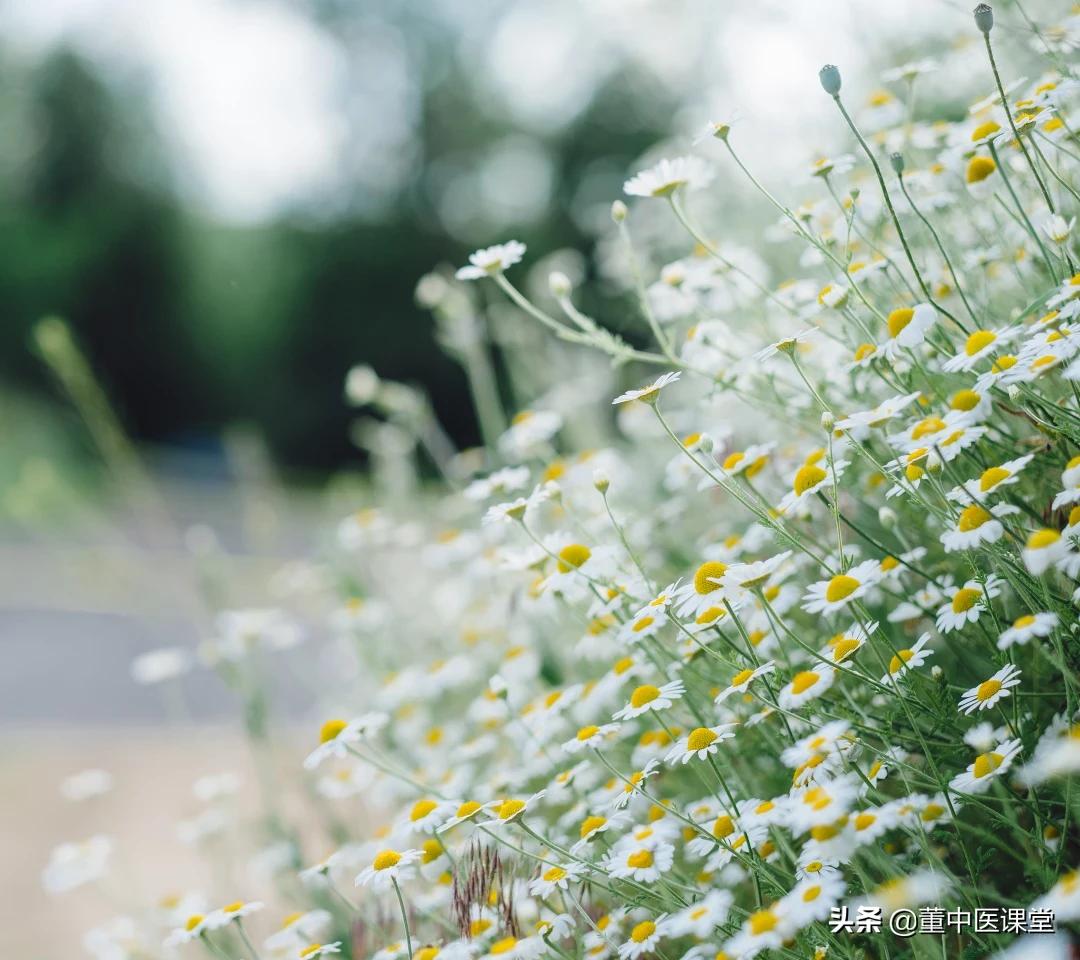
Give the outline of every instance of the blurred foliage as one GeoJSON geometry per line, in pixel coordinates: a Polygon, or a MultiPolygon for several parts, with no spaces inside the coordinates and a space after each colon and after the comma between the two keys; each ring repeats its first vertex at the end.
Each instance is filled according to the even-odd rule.
{"type": "MultiPolygon", "coordinates": [[[[436,347],[429,319],[412,301],[416,279],[438,262],[461,263],[469,251],[442,229],[421,181],[411,185],[377,223],[356,218],[318,224],[296,216],[256,227],[228,227],[193,212],[177,199],[154,127],[146,117],[138,91],[106,84],[71,51],[57,51],[39,63],[0,62],[0,76],[13,94],[0,98],[0,122],[26,155],[21,163],[0,157],[0,294],[8,321],[0,327],[0,378],[23,393],[57,396],[47,374],[27,346],[32,325],[46,313],[66,317],[135,440],[213,451],[224,428],[234,420],[254,424],[280,462],[294,469],[324,470],[359,456],[348,444],[349,411],[342,402],[342,382],[349,365],[364,361],[389,378],[424,384],[447,431],[463,446],[479,439],[464,377],[436,347]]],[[[663,92],[634,77],[613,76],[578,119],[545,143],[555,160],[555,184],[567,192],[604,157],[612,197],[619,173],[660,133],[670,114],[663,92]]],[[[428,50],[420,131],[421,175],[444,157],[479,148],[510,133],[509,126],[473,103],[459,62],[441,53],[440,38],[420,32],[418,39],[428,50]]],[[[541,251],[584,244],[580,228],[569,215],[572,196],[557,194],[544,217],[513,233],[541,251]]]]}

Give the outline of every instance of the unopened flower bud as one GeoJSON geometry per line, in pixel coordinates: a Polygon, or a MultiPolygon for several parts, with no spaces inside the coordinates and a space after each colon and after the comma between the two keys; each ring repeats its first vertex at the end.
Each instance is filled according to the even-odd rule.
{"type": "Polygon", "coordinates": [[[931,676],[935,681],[940,680],[943,674],[942,668],[938,665],[931,666],[931,676]]]}
{"type": "Polygon", "coordinates": [[[625,203],[620,200],[617,200],[612,203],[611,212],[611,218],[616,224],[624,222],[628,214],[628,209],[625,203]]]}
{"type": "Polygon", "coordinates": [[[345,383],[345,394],[349,402],[356,406],[363,406],[373,401],[378,393],[380,385],[380,380],[374,369],[367,365],[358,365],[353,367],[348,371],[345,383]]]}
{"type": "Polygon", "coordinates": [[[935,450],[931,450],[927,455],[926,460],[926,469],[932,473],[937,473],[943,468],[943,462],[941,457],[935,450]]]}
{"type": "Polygon", "coordinates": [[[890,163],[894,172],[898,175],[903,173],[905,165],[904,159],[901,153],[897,152],[890,153],[890,163]]]}
{"type": "Polygon", "coordinates": [[[553,271],[548,277],[549,289],[553,296],[560,299],[569,296],[572,290],[572,284],[568,276],[560,271],[553,271]]]}
{"type": "Polygon", "coordinates": [[[489,680],[488,687],[490,692],[497,698],[502,700],[506,700],[508,696],[508,685],[505,679],[499,674],[494,674],[489,680]]]}
{"type": "Polygon", "coordinates": [[[1019,386],[1015,384],[1010,384],[1007,388],[1007,393],[1011,401],[1015,402],[1019,400],[1021,396],[1021,392],[1019,386]]]}
{"type": "Polygon", "coordinates": [[[834,97],[838,96],[842,83],[840,72],[837,66],[828,63],[819,70],[819,79],[823,88],[827,94],[834,97]]]}
{"type": "Polygon", "coordinates": [[[833,428],[835,424],[835,415],[830,411],[826,410],[821,413],[820,422],[822,429],[826,432],[830,432],[833,428]]]}
{"type": "Polygon", "coordinates": [[[603,471],[598,469],[593,472],[593,485],[601,494],[605,494],[609,488],[610,484],[609,476],[603,471]]]}
{"type": "Polygon", "coordinates": [[[703,433],[697,443],[698,449],[706,453],[711,453],[715,446],[712,436],[703,433]]]}
{"type": "Polygon", "coordinates": [[[994,26],[994,15],[992,7],[986,3],[980,3],[974,9],[973,13],[976,26],[983,34],[988,35],[994,26]]]}
{"type": "Polygon", "coordinates": [[[882,506],[878,512],[879,523],[886,529],[893,529],[896,525],[898,521],[898,517],[895,511],[891,508],[887,506],[882,506]]]}

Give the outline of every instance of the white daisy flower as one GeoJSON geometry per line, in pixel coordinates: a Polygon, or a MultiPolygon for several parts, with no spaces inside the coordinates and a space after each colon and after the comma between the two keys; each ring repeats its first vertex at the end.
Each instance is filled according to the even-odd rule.
{"type": "Polygon", "coordinates": [[[693,730],[676,744],[665,758],[667,762],[673,764],[679,762],[685,764],[692,759],[703,760],[717,753],[721,742],[734,737],[734,731],[738,723],[727,723],[709,727],[700,727],[693,730]]]}
{"type": "Polygon", "coordinates": [[[110,837],[98,834],[82,842],[64,843],[54,848],[41,877],[43,887],[47,893],[67,892],[106,876],[112,855],[113,842],[110,837]]]}
{"type": "Polygon", "coordinates": [[[368,713],[349,721],[334,719],[326,721],[320,729],[320,745],[308,755],[304,762],[304,769],[312,770],[329,758],[342,759],[348,755],[350,746],[361,742],[378,733],[389,721],[389,717],[382,713],[368,713]]]}
{"type": "Polygon", "coordinates": [[[1052,566],[1065,558],[1070,549],[1068,541],[1062,537],[1059,531],[1049,528],[1043,528],[1030,534],[1026,542],[1022,555],[1025,565],[1032,575],[1039,576],[1052,566]]]}
{"type": "Polygon", "coordinates": [[[1019,739],[1012,739],[1002,743],[993,750],[979,755],[963,772],[952,779],[949,784],[950,790],[960,793],[975,794],[981,793],[988,789],[993,779],[1005,773],[1011,765],[1013,760],[1020,752],[1021,744],[1019,739]]]}
{"type": "Polygon", "coordinates": [[[937,314],[933,307],[925,302],[911,307],[897,308],[888,315],[887,324],[889,339],[884,345],[883,352],[888,359],[895,359],[902,348],[915,348],[924,342],[927,332],[937,320],[937,314]]]}
{"type": "Polygon", "coordinates": [[[341,941],[336,941],[329,944],[311,944],[301,949],[298,955],[299,960],[314,960],[321,957],[339,954],[341,953],[341,941]]]}
{"type": "Polygon", "coordinates": [[[926,649],[926,645],[930,639],[930,633],[923,633],[912,647],[899,650],[892,656],[888,668],[888,672],[879,681],[884,685],[902,678],[910,671],[924,664],[927,658],[933,654],[934,650],[926,649]]]}
{"type": "Polygon", "coordinates": [[[647,846],[639,845],[632,841],[628,844],[621,842],[611,850],[604,862],[604,867],[613,879],[629,879],[643,883],[654,883],[671,868],[674,858],[674,848],[670,843],[662,842],[647,846]]]}
{"type": "Polygon", "coordinates": [[[824,694],[833,684],[836,674],[835,668],[815,664],[813,668],[798,672],[780,692],[778,696],[779,705],[786,710],[795,710],[804,704],[824,694]]]}
{"type": "Polygon", "coordinates": [[[742,958],[752,958],[763,950],[779,948],[790,935],[791,931],[790,921],[781,903],[778,902],[751,913],[734,936],[724,944],[723,952],[733,957],[742,958]]]}
{"type": "Polygon", "coordinates": [[[629,939],[619,946],[618,953],[620,960],[634,960],[646,954],[653,952],[660,942],[668,933],[665,915],[661,915],[654,920],[647,919],[639,922],[630,930],[629,939]]]}
{"type": "Polygon", "coordinates": [[[475,280],[495,275],[504,271],[521,260],[526,250],[526,245],[513,240],[506,243],[492,246],[478,250],[469,256],[470,264],[459,269],[456,273],[456,277],[461,280],[475,280]]]}
{"type": "Polygon", "coordinates": [[[599,747],[607,740],[613,737],[620,729],[620,725],[616,723],[609,723],[600,725],[589,725],[581,727],[575,736],[562,744],[562,749],[569,754],[574,754],[584,750],[599,747]]]}
{"type": "Polygon", "coordinates": [[[746,668],[733,676],[728,686],[716,696],[714,702],[719,705],[730,696],[735,693],[744,694],[755,679],[769,674],[775,671],[775,662],[770,660],[755,668],[746,668]]]}
{"type": "Polygon", "coordinates": [[[971,370],[979,361],[996,351],[1004,344],[1017,336],[1020,331],[1016,328],[980,329],[969,335],[962,352],[945,361],[942,368],[947,372],[958,372],[971,370]]]}
{"type": "Polygon", "coordinates": [[[880,564],[872,559],[860,563],[843,573],[832,576],[829,580],[819,581],[811,585],[805,594],[802,609],[810,613],[823,613],[830,614],[838,611],[867,593],[881,577],[880,564]]]}
{"type": "Polygon", "coordinates": [[[1009,504],[998,504],[988,510],[981,503],[971,503],[958,514],[955,528],[944,533],[939,537],[946,552],[951,552],[972,549],[986,543],[997,542],[1004,534],[1004,528],[998,518],[1019,513],[1019,508],[1009,504]]]}
{"type": "Polygon", "coordinates": [[[672,159],[662,159],[653,167],[640,172],[623,184],[625,194],[632,196],[660,198],[669,197],[678,189],[684,187],[692,189],[707,185],[712,180],[712,170],[701,158],[685,156],[672,159]]]}
{"type": "Polygon", "coordinates": [[[1003,698],[1011,696],[1011,688],[1019,685],[1021,669],[1012,664],[1008,664],[977,686],[966,691],[959,702],[958,709],[965,714],[992,708],[1003,698]]]}
{"type": "Polygon", "coordinates": [[[483,956],[484,960],[534,960],[549,951],[548,945],[541,936],[531,936],[523,938],[517,938],[511,935],[495,941],[490,944],[487,951],[483,956]]]}
{"type": "Polygon", "coordinates": [[[685,691],[685,687],[681,680],[673,680],[659,687],[649,684],[640,685],[633,691],[629,700],[626,705],[615,713],[613,719],[618,720],[628,720],[639,716],[651,710],[661,710],[670,708],[674,702],[682,697],[685,691]]]}
{"type": "Polygon", "coordinates": [[[703,899],[684,908],[668,919],[669,934],[674,937],[692,936],[698,939],[707,939],[718,926],[725,922],[734,898],[729,890],[711,890],[703,899]]]}
{"type": "Polygon", "coordinates": [[[418,849],[408,849],[400,852],[393,849],[385,849],[377,852],[370,864],[357,875],[354,882],[357,887],[370,885],[375,889],[389,888],[395,881],[399,883],[413,876],[416,868],[415,864],[423,857],[423,851],[418,849]]]}
{"type": "Polygon", "coordinates": [[[1057,615],[1051,612],[1038,612],[1034,614],[1026,614],[1016,619],[1011,627],[1002,632],[997,642],[998,649],[1004,650],[1016,645],[1024,645],[1034,638],[1044,638],[1051,635],[1058,625],[1059,621],[1057,615]]]}
{"type": "Polygon", "coordinates": [[[949,599],[937,612],[936,622],[938,630],[943,633],[947,633],[977,621],[982,612],[988,608],[991,599],[998,597],[1001,592],[1000,580],[993,574],[986,578],[985,585],[975,580],[969,580],[962,586],[954,589],[949,599]]]}
{"type": "Polygon", "coordinates": [[[566,891],[570,883],[575,882],[580,878],[585,868],[580,864],[573,863],[565,865],[544,865],[540,875],[529,883],[529,894],[543,898],[551,895],[556,889],[566,891]]]}
{"type": "Polygon", "coordinates": [[[638,400],[650,404],[655,403],[661,390],[680,379],[681,373],[676,371],[664,373],[653,382],[641,388],[629,390],[620,395],[613,400],[611,404],[616,405],[638,400]]]}
{"type": "Polygon", "coordinates": [[[792,490],[784,496],[778,505],[778,512],[782,514],[790,513],[795,507],[799,506],[819,492],[831,488],[839,481],[848,465],[848,461],[840,459],[833,462],[805,462],[796,472],[792,480],[792,490]]]}

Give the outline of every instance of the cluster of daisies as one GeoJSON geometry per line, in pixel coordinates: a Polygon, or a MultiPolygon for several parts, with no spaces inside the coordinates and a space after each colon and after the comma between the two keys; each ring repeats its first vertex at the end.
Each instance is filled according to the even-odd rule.
{"type": "MultiPolygon", "coordinates": [[[[270,735],[258,716],[267,660],[303,638],[323,643],[317,742],[291,758],[308,791],[308,814],[294,821],[268,798],[253,829],[263,889],[237,891],[280,905],[284,920],[274,933],[258,901],[211,908],[189,893],[158,907],[156,941],[144,916],[121,917],[86,938],[98,960],[170,956],[265,960],[338,954],[358,960],[733,959],[756,957],[1067,956],[1065,936],[959,928],[894,939],[887,918],[900,909],[1050,908],[1060,932],[1080,920],[1078,800],[1070,781],[1080,770],[1077,606],[1080,602],[1080,259],[1072,225],[1080,200],[1080,88],[1067,63],[1080,35],[1077,15],[1050,30],[1016,19],[1031,41],[1007,53],[1032,64],[1032,79],[1002,80],[992,11],[982,4],[952,63],[920,60],[886,72],[881,90],[849,93],[836,66],[819,75],[847,152],[810,160],[797,199],[762,182],[743,161],[732,122],[713,122],[685,156],[663,160],[631,177],[595,252],[606,295],[621,290],[619,334],[578,306],[579,260],[555,254],[523,285],[526,247],[516,241],[477,251],[460,271],[426,276],[417,291],[472,383],[485,449],[453,452],[424,396],[361,367],[350,373],[346,396],[372,415],[373,501],[340,520],[332,548],[316,562],[289,567],[275,581],[283,609],[232,612],[204,659],[244,697],[254,745],[281,757],[289,738],[270,735]],[[756,251],[733,242],[710,210],[738,188],[772,218],[756,251]],[[853,932],[828,921],[840,911],[879,910],[883,933],[853,932]],[[926,115],[963,82],[973,87],[968,108],[926,115]],[[446,477],[438,496],[408,489],[420,468],[446,477]],[[515,386],[501,390],[493,356],[515,386]],[[641,385],[618,393],[627,368],[641,385]]],[[[102,837],[58,849],[44,879],[56,891],[91,882],[106,873],[111,844],[102,837]]],[[[212,856],[246,825],[224,810],[235,784],[212,782],[186,838],[212,856]]],[[[143,682],[169,683],[194,666],[160,650],[135,666],[143,682]]]]}

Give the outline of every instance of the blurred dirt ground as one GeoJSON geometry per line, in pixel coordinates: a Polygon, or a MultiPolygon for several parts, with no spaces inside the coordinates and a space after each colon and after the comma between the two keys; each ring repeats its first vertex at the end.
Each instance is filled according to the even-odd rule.
{"type": "Polygon", "coordinates": [[[151,905],[165,896],[195,888],[206,890],[207,873],[198,851],[179,841],[176,821],[192,816],[201,808],[192,791],[192,783],[201,776],[234,769],[246,783],[241,799],[250,793],[254,779],[244,742],[233,729],[211,727],[193,728],[180,734],[164,730],[97,727],[56,729],[9,727],[0,729],[0,792],[3,814],[0,896],[0,957],[24,960],[73,960],[88,956],[82,944],[83,931],[139,903],[151,905]],[[111,879],[99,889],[86,888],[51,896],[42,891],[40,876],[54,846],[63,841],[80,840],[96,833],[112,834],[116,841],[111,879]],[[58,785],[65,776],[90,767],[100,767],[114,775],[113,791],[90,801],[72,802],[61,797],[58,785]]]}

